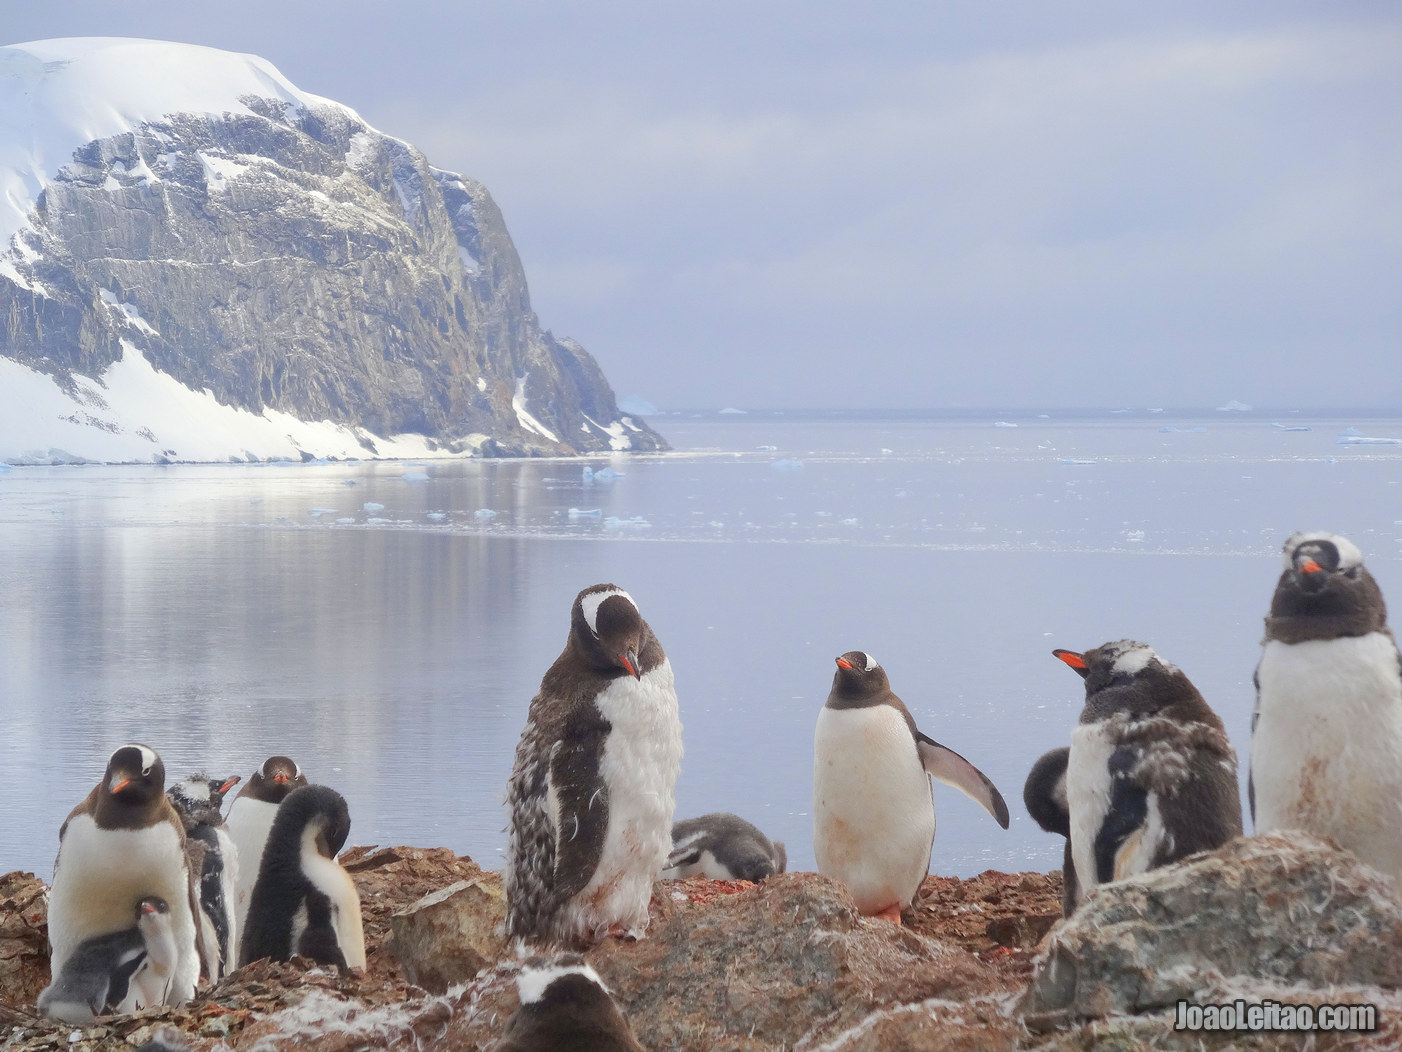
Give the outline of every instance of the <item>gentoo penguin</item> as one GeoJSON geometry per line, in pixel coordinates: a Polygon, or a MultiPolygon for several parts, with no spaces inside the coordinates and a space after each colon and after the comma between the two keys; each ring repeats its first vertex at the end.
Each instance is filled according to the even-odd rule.
{"type": "Polygon", "coordinates": [[[1394,880],[1402,879],[1402,671],[1381,592],[1356,546],[1341,536],[1323,532],[1301,532],[1291,536],[1284,546],[1284,570],[1274,592],[1256,676],[1257,697],[1252,721],[1249,790],[1256,833],[1293,828],[1327,836],[1394,880]]]}
{"type": "Polygon", "coordinates": [[[886,672],[868,653],[853,651],[839,656],[831,692],[818,718],[814,751],[814,844],[819,872],[845,883],[863,915],[879,915],[900,923],[900,911],[909,906],[928,872],[935,828],[931,777],[960,790],[987,810],[1005,830],[1010,820],[1002,796],[986,776],[958,754],[921,733],[903,702],[891,690],[886,672]]]}
{"type": "MultiPolygon", "coordinates": [[[[1122,639],[1082,653],[1063,649],[1052,653],[1084,678],[1086,701],[1077,727],[1073,730],[1065,774],[1065,794],[1069,823],[1069,841],[1080,899],[1096,885],[1142,873],[1199,851],[1214,849],[1242,833],[1235,755],[1220,719],[1181,670],[1160,658],[1147,644],[1122,639]]],[[[1056,806],[1054,798],[1038,805],[1048,813],[1056,806]]]]}
{"type": "Polygon", "coordinates": [[[193,996],[200,973],[197,891],[187,863],[182,822],[163,791],[165,773],[161,758],[146,745],[129,744],[111,754],[103,779],[69,815],[60,831],[60,847],[50,892],[48,916],[52,974],[61,975],[68,959],[85,940],[130,928],[138,903],[149,896],[168,902],[171,934],[175,944],[175,960],[164,1004],[179,1005],[193,996]]]}
{"type": "Polygon", "coordinates": [[[365,968],[366,960],[360,902],[354,883],[335,858],[347,839],[351,822],[344,797],[328,786],[310,785],[294,790],[279,807],[263,853],[260,871],[252,893],[240,951],[241,965],[264,958],[285,961],[295,954],[343,968],[365,968]]]}
{"type": "Polygon", "coordinates": [[[612,584],[599,584],[581,591],[573,603],[570,632],[563,652],[544,675],[517,746],[508,792],[510,823],[508,855],[504,872],[508,935],[584,944],[613,928],[640,936],[646,927],[652,886],[667,861],[682,743],[673,673],[665,652],[628,593],[612,584]]]}
{"type": "Polygon", "coordinates": [[[786,851],[783,842],[773,842],[752,824],[731,813],[715,813],[677,822],[672,826],[672,849],[661,877],[665,879],[679,879],[702,875],[710,879],[759,881],[786,871],[786,851]]]}
{"type": "Polygon", "coordinates": [[[528,961],[517,979],[521,1007],[509,1019],[501,1037],[489,1052],[643,1052],[628,1022],[612,999],[607,987],[581,956],[568,954],[549,961],[538,958],[528,961]]]}
{"type": "Polygon", "coordinates": [[[153,896],[143,898],[137,907],[135,926],[82,941],[66,960],[62,968],[38,998],[37,1007],[42,1015],[67,1023],[83,1025],[98,1015],[125,1013],[163,1003],[177,955],[169,905],[162,899],[153,896]]]}
{"type": "Polygon", "coordinates": [[[1062,873],[1063,884],[1062,895],[1063,916],[1070,916],[1080,896],[1070,841],[1070,821],[1066,785],[1066,777],[1070,747],[1061,747],[1045,753],[1034,765],[1024,786],[1024,803],[1030,814],[1044,830],[1061,835],[1065,838],[1062,873]]]}
{"type": "Polygon", "coordinates": [[[220,811],[224,795],[241,780],[239,776],[223,779],[209,779],[201,773],[176,783],[167,790],[167,795],[182,818],[192,867],[199,875],[199,893],[204,950],[204,972],[215,983],[234,968],[238,944],[235,911],[235,890],[239,868],[237,852],[220,811]]]}
{"type": "Polygon", "coordinates": [[[272,756],[265,761],[238,793],[230,807],[226,822],[228,832],[234,844],[239,865],[235,885],[235,930],[241,933],[244,927],[252,887],[259,874],[261,856],[279,804],[295,789],[309,784],[296,762],[285,756],[272,756]]]}

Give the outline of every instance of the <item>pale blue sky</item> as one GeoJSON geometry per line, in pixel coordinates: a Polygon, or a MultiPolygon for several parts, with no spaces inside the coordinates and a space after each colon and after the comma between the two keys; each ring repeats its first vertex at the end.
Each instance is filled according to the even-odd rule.
{"type": "Polygon", "coordinates": [[[876,3],[534,3],[104,2],[72,0],[61,5],[8,4],[3,43],[70,35],[127,35],[191,42],[263,55],[302,89],[342,100],[382,130],[415,142],[435,165],[481,178],[497,198],[524,261],[541,322],[592,350],[620,395],[640,395],[663,407],[1215,406],[1231,399],[1268,406],[1402,406],[1402,354],[1402,8],[1394,3],[876,3]]]}

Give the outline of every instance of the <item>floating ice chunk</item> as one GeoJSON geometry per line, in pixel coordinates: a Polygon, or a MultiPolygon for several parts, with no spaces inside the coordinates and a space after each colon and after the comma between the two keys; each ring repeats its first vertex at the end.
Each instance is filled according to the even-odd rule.
{"type": "Polygon", "coordinates": [[[335,514],[335,509],[323,508],[311,508],[308,513],[312,516],[315,517],[331,514],[335,514]]]}
{"type": "Polygon", "coordinates": [[[584,482],[596,481],[608,483],[613,481],[618,478],[622,477],[623,473],[615,471],[608,467],[603,467],[595,471],[586,465],[583,469],[582,477],[584,482]]]}
{"type": "Polygon", "coordinates": [[[481,520],[489,520],[497,517],[498,513],[494,510],[486,508],[481,508],[474,512],[475,517],[481,520]]]}
{"type": "Polygon", "coordinates": [[[382,517],[372,517],[367,517],[367,523],[372,524],[384,524],[392,521],[382,517]]]}
{"type": "Polygon", "coordinates": [[[1161,407],[1151,407],[1146,410],[1150,413],[1159,414],[1165,412],[1165,409],[1161,407]]]}
{"type": "Polygon", "coordinates": [[[342,517],[335,520],[336,524],[347,525],[354,524],[356,520],[352,517],[342,517]]]}
{"type": "Polygon", "coordinates": [[[770,463],[771,470],[788,473],[801,471],[804,466],[803,461],[797,459],[787,458],[781,458],[770,463]]]}
{"type": "Polygon", "coordinates": [[[597,508],[589,509],[583,509],[572,507],[568,509],[568,517],[571,519],[598,517],[602,517],[602,509],[597,508]]]}
{"type": "Polygon", "coordinates": [[[1065,458],[1060,461],[1061,464],[1075,466],[1094,465],[1096,461],[1088,459],[1065,458]]]}
{"type": "Polygon", "coordinates": [[[1234,399],[1221,406],[1217,407],[1217,411],[1222,412],[1246,412],[1251,411],[1252,406],[1234,399]]]}
{"type": "Polygon", "coordinates": [[[376,502],[365,502],[362,507],[365,512],[376,513],[384,510],[384,505],[376,502]]]}
{"type": "Polygon", "coordinates": [[[1362,435],[1362,433],[1358,428],[1351,426],[1344,428],[1340,433],[1340,437],[1358,437],[1362,435]]]}
{"type": "Polygon", "coordinates": [[[10,464],[0,464],[0,474],[6,473],[12,470],[10,464]]]}
{"type": "Polygon", "coordinates": [[[745,410],[732,407],[727,407],[719,410],[719,413],[723,415],[743,415],[747,413],[745,410]]]}
{"type": "Polygon", "coordinates": [[[1005,421],[995,421],[992,426],[999,428],[1015,428],[1019,426],[1017,423],[1005,421]]]}
{"type": "Polygon", "coordinates": [[[758,451],[765,452],[777,452],[778,447],[774,445],[761,445],[756,447],[758,451]]]}
{"type": "Polygon", "coordinates": [[[879,452],[883,455],[893,455],[893,450],[889,448],[885,447],[881,447],[879,452]]]}
{"type": "Polygon", "coordinates": [[[1273,422],[1271,425],[1272,428],[1288,432],[1308,432],[1312,430],[1311,427],[1303,425],[1287,425],[1273,422]]]}
{"type": "Polygon", "coordinates": [[[626,519],[610,516],[604,520],[604,527],[611,529],[639,529],[650,528],[651,523],[641,517],[635,517],[626,519]]]}
{"type": "Polygon", "coordinates": [[[429,480],[428,474],[424,472],[409,472],[404,474],[400,477],[405,481],[410,482],[425,482],[429,480]]]}
{"type": "Polygon", "coordinates": [[[1125,537],[1128,542],[1135,543],[1144,543],[1146,536],[1146,531],[1142,530],[1130,530],[1125,532],[1125,537]]]}
{"type": "Polygon", "coordinates": [[[1337,444],[1378,445],[1402,445],[1402,438],[1378,437],[1369,437],[1354,435],[1341,435],[1336,440],[1337,444]]]}
{"type": "Polygon", "coordinates": [[[859,525],[859,519],[855,518],[846,518],[841,520],[841,525],[848,526],[855,526],[859,525]]]}
{"type": "Polygon", "coordinates": [[[434,521],[444,521],[447,517],[446,513],[441,511],[431,511],[427,513],[427,519],[434,521]]]}
{"type": "Polygon", "coordinates": [[[1160,433],[1190,433],[1197,434],[1206,433],[1206,428],[1201,426],[1193,427],[1182,427],[1168,425],[1162,426],[1158,429],[1160,433]]]}

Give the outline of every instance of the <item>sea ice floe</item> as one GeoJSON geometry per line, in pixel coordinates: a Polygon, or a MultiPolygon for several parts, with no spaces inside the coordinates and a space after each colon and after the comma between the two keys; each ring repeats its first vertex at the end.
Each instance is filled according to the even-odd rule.
{"type": "Polygon", "coordinates": [[[583,509],[572,507],[568,509],[568,516],[570,519],[591,518],[602,517],[602,509],[598,508],[588,509],[583,509]]]}
{"type": "Polygon", "coordinates": [[[1015,428],[1019,426],[1017,423],[1005,421],[995,421],[992,426],[999,428],[1015,428]]]}
{"type": "Polygon", "coordinates": [[[441,511],[429,511],[426,516],[429,520],[436,521],[444,521],[447,517],[446,513],[441,511]]]}
{"type": "Polygon", "coordinates": [[[1127,541],[1133,543],[1144,543],[1146,536],[1146,531],[1142,530],[1130,530],[1125,532],[1124,536],[1127,541]]]}
{"type": "Polygon", "coordinates": [[[374,513],[384,510],[384,505],[376,502],[365,502],[362,506],[363,510],[367,512],[374,513]]]}
{"type": "Polygon", "coordinates": [[[308,514],[314,517],[318,517],[330,514],[335,514],[335,509],[323,508],[313,508],[309,510],[308,514]]]}
{"type": "Polygon", "coordinates": [[[757,451],[766,452],[776,452],[779,448],[774,445],[760,445],[756,447],[757,451]]]}
{"type": "Polygon", "coordinates": [[[424,472],[406,472],[401,477],[404,481],[411,482],[425,482],[429,480],[428,474],[424,472]]]}
{"type": "Polygon", "coordinates": [[[582,478],[584,482],[596,481],[608,483],[620,478],[624,474],[607,467],[595,470],[586,465],[582,470],[582,478]]]}
{"type": "Polygon", "coordinates": [[[1061,464],[1075,466],[1093,465],[1097,462],[1093,460],[1087,459],[1065,458],[1060,461],[1061,464]]]}
{"type": "Polygon", "coordinates": [[[494,510],[485,508],[481,508],[474,512],[475,517],[481,520],[489,520],[497,517],[498,513],[494,510]]]}
{"type": "Polygon", "coordinates": [[[354,524],[356,520],[352,517],[340,517],[335,520],[336,523],[344,525],[354,524]]]}

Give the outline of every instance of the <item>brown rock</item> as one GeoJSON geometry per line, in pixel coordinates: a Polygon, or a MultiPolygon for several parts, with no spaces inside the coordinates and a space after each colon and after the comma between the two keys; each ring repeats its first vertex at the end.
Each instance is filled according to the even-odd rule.
{"type": "Polygon", "coordinates": [[[50,981],[47,941],[47,904],[45,884],[33,874],[15,871],[0,876],[0,1002],[15,1007],[34,1005],[39,994],[50,981]]]}
{"type": "Polygon", "coordinates": [[[455,883],[430,894],[391,916],[392,935],[388,947],[401,964],[409,981],[434,993],[444,993],[449,986],[469,980],[500,957],[506,949],[504,897],[499,882],[488,882],[479,877],[455,883]]]}

